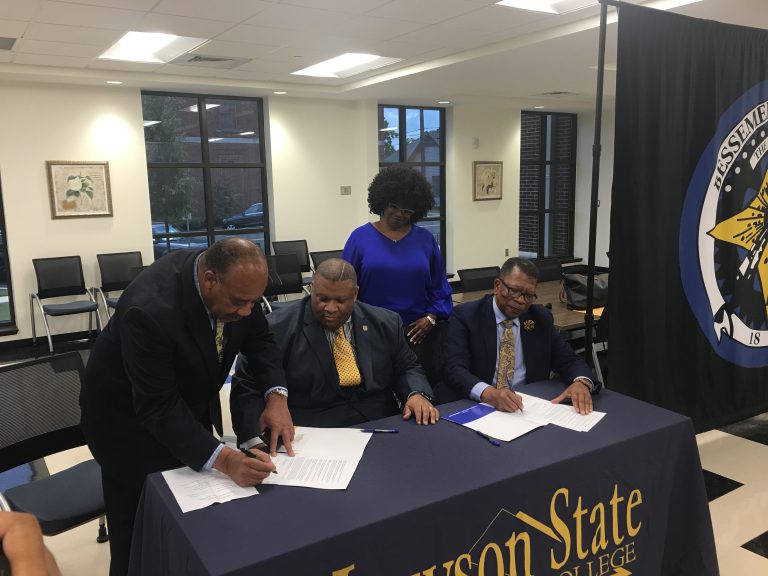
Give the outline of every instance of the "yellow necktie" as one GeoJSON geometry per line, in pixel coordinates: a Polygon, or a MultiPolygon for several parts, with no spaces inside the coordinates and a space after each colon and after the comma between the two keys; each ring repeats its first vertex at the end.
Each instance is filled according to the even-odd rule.
{"type": "Polygon", "coordinates": [[[333,346],[333,355],[339,378],[339,382],[342,387],[353,386],[357,386],[361,384],[361,376],[357,365],[352,347],[344,332],[343,325],[335,331],[335,338],[333,346]]]}
{"type": "Polygon", "coordinates": [[[215,342],[219,363],[220,365],[223,359],[224,341],[224,323],[217,320],[216,325],[215,342]]]}
{"type": "Polygon", "coordinates": [[[502,322],[504,329],[501,339],[499,351],[498,367],[496,377],[496,388],[500,389],[509,388],[514,381],[515,357],[515,349],[514,324],[513,320],[506,320],[502,322]]]}

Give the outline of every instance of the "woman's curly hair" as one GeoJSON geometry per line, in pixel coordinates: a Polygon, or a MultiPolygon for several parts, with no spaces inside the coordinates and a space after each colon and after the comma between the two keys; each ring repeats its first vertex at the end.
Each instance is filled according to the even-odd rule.
{"type": "Polygon", "coordinates": [[[413,224],[425,217],[434,204],[434,199],[431,185],[422,173],[414,169],[404,166],[393,166],[382,169],[372,180],[368,189],[368,204],[371,213],[381,216],[390,203],[415,211],[409,222],[413,224]]]}

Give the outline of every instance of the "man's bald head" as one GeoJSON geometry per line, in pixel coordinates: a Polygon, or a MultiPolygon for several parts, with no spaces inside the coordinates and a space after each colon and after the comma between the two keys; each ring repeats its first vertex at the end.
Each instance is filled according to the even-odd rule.
{"type": "Polygon", "coordinates": [[[338,258],[332,258],[323,261],[315,270],[315,276],[319,276],[332,282],[337,282],[350,280],[357,286],[357,277],[356,272],[353,266],[345,260],[338,258]]]}

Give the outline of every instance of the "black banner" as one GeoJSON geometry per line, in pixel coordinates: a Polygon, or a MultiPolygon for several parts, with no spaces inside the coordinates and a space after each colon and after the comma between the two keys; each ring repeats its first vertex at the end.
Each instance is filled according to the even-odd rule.
{"type": "Polygon", "coordinates": [[[611,286],[610,387],[692,417],[699,431],[768,411],[768,228],[766,221],[768,194],[768,31],[717,23],[624,4],[619,11],[615,147],[610,250],[611,286]]]}

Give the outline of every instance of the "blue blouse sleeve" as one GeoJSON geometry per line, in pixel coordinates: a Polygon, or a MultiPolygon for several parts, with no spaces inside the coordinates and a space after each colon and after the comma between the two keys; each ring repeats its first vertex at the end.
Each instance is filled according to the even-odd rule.
{"type": "Polygon", "coordinates": [[[354,230],[347,239],[341,257],[344,260],[350,263],[354,268],[359,279],[361,273],[362,255],[359,249],[359,243],[357,237],[357,230],[354,230]]]}
{"type": "Polygon", "coordinates": [[[447,279],[440,251],[436,241],[433,236],[430,235],[432,239],[432,253],[430,259],[430,272],[431,280],[430,301],[427,312],[435,314],[439,318],[444,319],[449,317],[452,311],[453,306],[452,299],[452,290],[447,279]]]}

